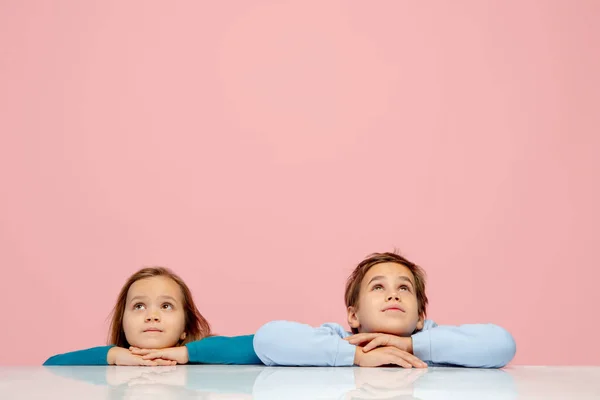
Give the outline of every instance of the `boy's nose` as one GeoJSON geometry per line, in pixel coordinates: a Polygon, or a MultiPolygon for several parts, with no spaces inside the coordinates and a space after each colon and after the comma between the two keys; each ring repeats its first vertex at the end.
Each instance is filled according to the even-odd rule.
{"type": "Polygon", "coordinates": [[[395,300],[399,301],[400,299],[398,294],[396,293],[394,293],[389,296],[388,295],[387,301],[394,300],[395,300]]]}

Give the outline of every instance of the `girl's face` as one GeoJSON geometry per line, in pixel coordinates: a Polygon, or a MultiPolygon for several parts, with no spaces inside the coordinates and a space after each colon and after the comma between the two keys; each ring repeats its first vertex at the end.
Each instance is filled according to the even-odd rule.
{"type": "Polygon", "coordinates": [[[123,328],[127,341],[131,346],[148,349],[166,348],[174,346],[186,337],[185,328],[185,315],[182,291],[178,284],[168,277],[158,276],[139,280],[133,283],[128,290],[123,319],[123,328]]]}

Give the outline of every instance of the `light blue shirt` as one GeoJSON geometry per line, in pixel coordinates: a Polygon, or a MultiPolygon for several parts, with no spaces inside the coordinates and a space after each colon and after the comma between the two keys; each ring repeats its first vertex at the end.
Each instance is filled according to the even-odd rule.
{"type": "MultiPolygon", "coordinates": [[[[512,360],[516,352],[516,345],[511,333],[494,324],[468,324],[457,326],[439,326],[430,320],[425,320],[423,329],[412,335],[413,354],[430,366],[454,366],[488,368],[501,368],[512,360]]],[[[343,339],[352,335],[337,323],[328,323],[315,328],[308,325],[290,321],[273,321],[264,325],[256,332],[253,343],[256,354],[265,365],[298,366],[353,366],[356,346],[343,339]]]]}

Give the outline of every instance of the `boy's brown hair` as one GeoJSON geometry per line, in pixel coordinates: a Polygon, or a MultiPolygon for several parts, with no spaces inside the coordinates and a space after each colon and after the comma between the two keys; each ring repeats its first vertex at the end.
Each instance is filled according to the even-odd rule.
{"type": "MultiPolygon", "coordinates": [[[[361,262],[357,266],[347,280],[345,292],[345,301],[346,307],[358,307],[358,300],[360,292],[360,287],[365,275],[373,266],[383,263],[396,263],[407,267],[412,273],[415,279],[415,289],[418,305],[418,310],[419,316],[425,318],[428,301],[425,291],[425,287],[426,275],[424,270],[419,266],[400,255],[395,252],[386,252],[384,253],[374,253],[368,256],[361,262]]],[[[357,328],[352,328],[352,333],[358,333],[357,328]]]]}
{"type": "Polygon", "coordinates": [[[109,331],[109,337],[108,344],[126,348],[130,346],[126,339],[123,327],[123,317],[126,305],[128,291],[132,284],[137,281],[143,279],[160,276],[166,277],[171,279],[177,283],[181,290],[183,295],[183,305],[185,317],[185,326],[186,338],[178,345],[183,345],[187,343],[202,339],[211,335],[211,330],[210,325],[197,308],[194,302],[190,289],[180,277],[167,268],[163,267],[151,267],[144,268],[133,274],[126,282],[119,293],[116,304],[112,312],[112,316],[109,331]]]}

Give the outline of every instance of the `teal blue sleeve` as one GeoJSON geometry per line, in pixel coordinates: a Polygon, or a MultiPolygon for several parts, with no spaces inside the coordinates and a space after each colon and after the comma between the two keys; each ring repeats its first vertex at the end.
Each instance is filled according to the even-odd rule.
{"type": "Polygon", "coordinates": [[[502,327],[492,324],[468,324],[457,326],[437,326],[433,321],[427,320],[423,330],[412,335],[414,355],[432,366],[455,366],[481,368],[501,368],[510,362],[516,353],[516,344],[511,334],[502,327]]]}
{"type": "Polygon", "coordinates": [[[113,346],[103,346],[61,354],[50,357],[43,365],[48,366],[85,365],[108,365],[107,358],[108,352],[113,346]]]}
{"type": "Polygon", "coordinates": [[[246,335],[232,337],[216,336],[208,337],[200,340],[186,344],[188,351],[189,359],[189,363],[194,364],[231,364],[235,365],[262,364],[254,351],[253,342],[254,335],[246,335]]]}

